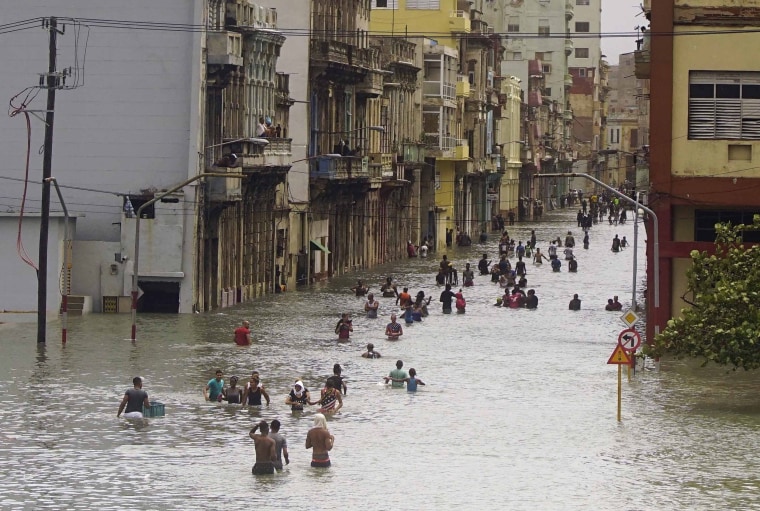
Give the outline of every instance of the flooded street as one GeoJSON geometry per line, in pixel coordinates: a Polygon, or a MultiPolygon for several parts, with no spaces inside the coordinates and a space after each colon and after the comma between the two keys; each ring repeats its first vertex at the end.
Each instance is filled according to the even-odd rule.
{"type": "MultiPolygon", "coordinates": [[[[679,362],[663,362],[661,372],[645,370],[623,384],[623,421],[616,422],[617,368],[606,364],[623,327],[618,313],[603,311],[607,299],[617,294],[627,309],[631,300],[633,248],[614,255],[609,246],[615,233],[633,240],[633,225],[592,227],[590,250],[584,250],[572,210],[549,214],[542,223],[506,227],[514,238],[525,241],[534,227],[543,253],[552,238],[574,232],[579,273],[553,273],[548,265],[528,265],[528,287],[537,290],[538,310],[494,308],[501,291],[487,276],[476,276],[474,287],[463,289],[468,302],[466,315],[442,315],[434,275],[442,252],[398,265],[357,272],[305,290],[276,295],[219,313],[180,316],[140,315],[136,347],[129,341],[130,315],[94,315],[72,319],[66,349],[57,340],[58,321],[49,324],[47,349],[37,350],[33,325],[0,325],[0,459],[0,509],[236,509],[258,506],[287,509],[379,509],[383,508],[553,510],[760,509],[759,461],[760,387],[756,373],[736,373],[679,362]],[[315,396],[336,363],[341,363],[349,387],[342,411],[327,422],[335,440],[330,470],[310,469],[311,452],[303,446],[315,409],[294,416],[284,401],[294,380],[300,377],[315,396]],[[434,296],[428,319],[407,328],[400,342],[385,341],[383,333],[395,299],[381,298],[379,319],[365,319],[362,300],[348,290],[361,277],[376,292],[388,273],[414,295],[420,289],[434,296]],[[257,369],[273,401],[270,406],[252,409],[205,403],[201,390],[217,368],[244,379],[257,369]],[[254,454],[248,430],[259,419],[280,419],[292,461],[285,471],[274,476],[252,477],[254,454]],[[140,375],[151,398],[166,404],[166,416],[137,423],[115,418],[119,402],[134,375],[140,375]],[[428,384],[415,394],[383,386],[382,381],[399,358],[428,384]],[[333,329],[341,311],[350,311],[355,319],[351,342],[338,345],[333,329]],[[253,346],[236,347],[231,334],[244,318],[251,320],[253,346]],[[373,342],[382,359],[362,359],[366,343],[373,342]],[[568,311],[568,302],[576,292],[583,301],[581,312],[568,311]]],[[[492,235],[486,244],[446,252],[460,272],[468,261],[475,268],[482,252],[497,260],[497,239],[492,235]]],[[[640,227],[639,280],[644,280],[644,228],[640,227]]]]}

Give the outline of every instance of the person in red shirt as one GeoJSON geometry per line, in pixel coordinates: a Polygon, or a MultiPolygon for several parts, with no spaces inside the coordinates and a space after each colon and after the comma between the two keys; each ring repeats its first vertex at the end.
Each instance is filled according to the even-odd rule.
{"type": "Polygon", "coordinates": [[[234,333],[234,340],[237,345],[244,346],[250,345],[251,343],[249,324],[247,320],[242,321],[242,326],[237,328],[234,333]]]}

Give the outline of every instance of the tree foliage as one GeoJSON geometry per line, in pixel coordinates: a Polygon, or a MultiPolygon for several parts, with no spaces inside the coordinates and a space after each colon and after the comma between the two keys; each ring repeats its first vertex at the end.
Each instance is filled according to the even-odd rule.
{"type": "Polygon", "coordinates": [[[692,307],[681,311],[682,317],[669,320],[666,329],[656,338],[651,355],[658,356],[667,352],[678,357],[704,358],[703,366],[710,362],[747,370],[760,368],[760,245],[746,246],[742,244],[742,232],[760,229],[760,215],[755,215],[752,225],[716,224],[716,249],[713,255],[695,250],[691,252],[692,265],[687,273],[688,283],[688,292],[692,297],[692,307]]]}

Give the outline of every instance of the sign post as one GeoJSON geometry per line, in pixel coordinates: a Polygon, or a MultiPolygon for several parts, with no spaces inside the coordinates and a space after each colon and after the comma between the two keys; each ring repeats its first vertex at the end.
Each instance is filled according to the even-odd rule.
{"type": "Polygon", "coordinates": [[[622,386],[622,365],[630,364],[631,360],[630,356],[621,344],[617,344],[607,363],[610,364],[618,365],[618,381],[617,404],[617,419],[619,423],[621,420],[622,386]]]}

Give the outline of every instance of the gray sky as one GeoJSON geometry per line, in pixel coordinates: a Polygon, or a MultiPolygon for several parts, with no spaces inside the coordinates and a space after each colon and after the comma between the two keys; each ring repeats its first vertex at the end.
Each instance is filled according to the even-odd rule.
{"type": "MultiPolygon", "coordinates": [[[[636,26],[648,23],[642,14],[635,16],[641,12],[640,3],[635,0],[602,0],[602,33],[633,32],[636,26]]],[[[604,37],[601,43],[603,54],[607,56],[606,60],[610,64],[617,64],[619,54],[632,52],[636,50],[635,37],[628,38],[618,37],[604,37]]]]}

